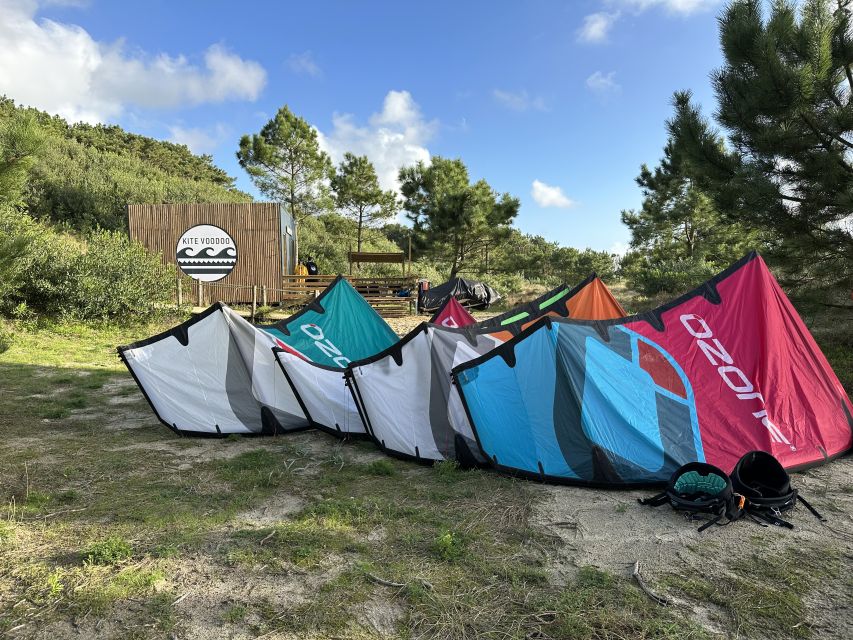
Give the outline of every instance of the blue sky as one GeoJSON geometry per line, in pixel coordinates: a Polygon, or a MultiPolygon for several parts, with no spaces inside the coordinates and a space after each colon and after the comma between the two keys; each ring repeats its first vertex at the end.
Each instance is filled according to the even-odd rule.
{"type": "Polygon", "coordinates": [[[721,62],[715,20],[722,3],[717,0],[581,0],[570,2],[373,2],[253,3],[77,0],[0,0],[0,93],[69,118],[116,123],[138,133],[187,143],[194,151],[212,154],[216,163],[237,178],[238,187],[258,195],[233,157],[240,134],[255,132],[285,103],[320,130],[325,147],[337,158],[347,149],[370,156],[387,186],[392,186],[397,166],[432,154],[463,158],[474,179],[485,178],[494,188],[520,197],[523,204],[515,226],[566,245],[609,250],[622,248],[630,236],[619,220],[620,209],[638,207],[641,195],[634,181],[641,163],[656,163],[661,154],[673,90],[691,88],[709,115],[714,107],[707,74],[721,62]]]}

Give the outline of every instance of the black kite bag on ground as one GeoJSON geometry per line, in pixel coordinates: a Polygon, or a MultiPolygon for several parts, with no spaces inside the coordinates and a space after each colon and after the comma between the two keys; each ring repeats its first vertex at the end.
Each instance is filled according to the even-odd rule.
{"type": "Polygon", "coordinates": [[[825,519],[791,486],[790,477],[777,459],[769,453],[761,451],[753,451],[746,454],[739,460],[731,474],[731,481],[734,492],[746,498],[745,512],[761,524],[770,524],[787,528],[793,528],[793,524],[781,519],[781,513],[792,510],[798,500],[814,515],[821,520],[825,519]]]}
{"type": "Polygon", "coordinates": [[[743,499],[734,492],[732,483],[728,475],[720,469],[707,463],[694,462],[683,465],[673,473],[664,492],[647,499],[637,499],[640,504],[656,507],[668,503],[676,510],[686,512],[687,516],[708,515],[711,519],[697,530],[701,532],[725,518],[727,524],[743,516],[743,499]]]}

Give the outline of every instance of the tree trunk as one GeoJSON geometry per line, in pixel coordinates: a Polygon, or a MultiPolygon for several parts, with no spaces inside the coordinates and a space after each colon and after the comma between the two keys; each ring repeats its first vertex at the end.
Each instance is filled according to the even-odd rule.
{"type": "Polygon", "coordinates": [[[454,254],[453,261],[450,274],[450,279],[455,278],[460,268],[461,264],[461,247],[458,238],[454,238],[454,254]]]}
{"type": "Polygon", "coordinates": [[[299,246],[298,239],[299,231],[295,205],[295,191],[291,182],[290,191],[290,211],[294,229],[294,265],[299,265],[299,246]]]}
{"type": "Polygon", "coordinates": [[[360,210],[359,212],[357,232],[357,251],[361,253],[362,247],[362,238],[363,216],[363,211],[360,210]]]}

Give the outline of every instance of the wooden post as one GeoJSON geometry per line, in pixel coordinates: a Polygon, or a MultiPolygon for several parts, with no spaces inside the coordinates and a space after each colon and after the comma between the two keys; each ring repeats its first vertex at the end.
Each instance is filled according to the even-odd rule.
{"type": "Polygon", "coordinates": [[[257,297],[258,289],[257,285],[253,285],[252,290],[252,298],[251,317],[251,321],[254,323],[257,309],[257,297]]]}
{"type": "Polygon", "coordinates": [[[408,239],[408,275],[411,275],[412,251],[412,237],[410,232],[408,239]]]}
{"type": "Polygon", "coordinates": [[[177,283],[177,306],[180,310],[183,304],[182,279],[181,276],[179,274],[176,281],[177,283]]]}
{"type": "Polygon", "coordinates": [[[262,307],[266,307],[268,303],[267,293],[267,289],[266,285],[262,285],[262,307]]]}
{"type": "Polygon", "coordinates": [[[199,307],[204,306],[203,289],[203,285],[201,280],[197,280],[197,302],[199,307]]]}

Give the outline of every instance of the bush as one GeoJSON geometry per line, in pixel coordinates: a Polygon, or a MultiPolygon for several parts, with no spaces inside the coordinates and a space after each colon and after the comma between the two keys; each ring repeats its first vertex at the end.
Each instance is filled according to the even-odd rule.
{"type": "Polygon", "coordinates": [[[653,296],[660,293],[679,294],[694,288],[717,273],[720,269],[716,265],[700,260],[678,258],[670,260],[650,260],[636,259],[625,262],[624,273],[630,287],[648,296],[653,296]]]}
{"type": "Polygon", "coordinates": [[[110,565],[116,564],[131,557],[132,555],[132,546],[125,540],[117,536],[112,536],[102,541],[94,543],[87,548],[84,552],[85,560],[91,564],[110,565]]]}
{"type": "Polygon", "coordinates": [[[68,312],[79,319],[119,319],[153,315],[156,311],[156,304],[169,302],[176,278],[174,268],[162,264],[159,257],[146,251],[140,243],[130,241],[126,235],[118,232],[99,231],[92,234],[89,239],[87,249],[74,260],[71,271],[68,312]]]}
{"type": "Polygon", "coordinates": [[[0,313],[17,316],[16,308],[47,315],[62,314],[85,320],[98,319],[139,320],[156,313],[158,304],[170,301],[175,280],[174,268],[162,265],[157,256],[147,253],[140,244],[132,242],[122,233],[101,231],[91,233],[87,242],[47,224],[36,221],[24,213],[8,209],[0,210],[0,273],[6,277],[0,278],[0,313]],[[10,248],[11,259],[4,259],[3,248],[10,248]]]}

